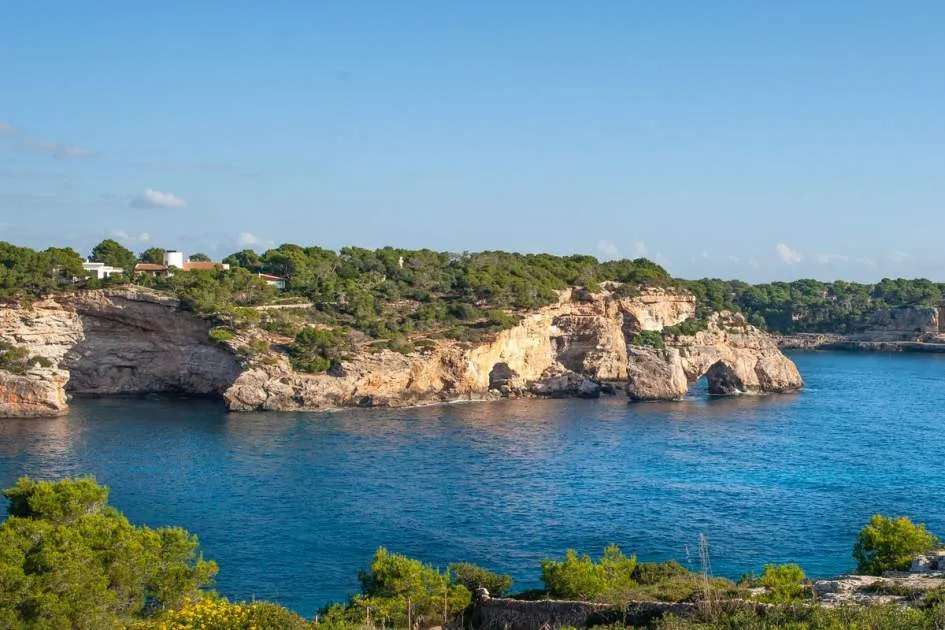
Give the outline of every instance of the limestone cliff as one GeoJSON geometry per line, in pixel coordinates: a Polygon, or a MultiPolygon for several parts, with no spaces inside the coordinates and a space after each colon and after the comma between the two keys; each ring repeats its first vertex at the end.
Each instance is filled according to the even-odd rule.
{"type": "Polygon", "coordinates": [[[443,341],[427,352],[404,356],[387,350],[374,354],[361,354],[346,362],[339,374],[306,375],[292,372],[285,357],[273,356],[243,373],[223,396],[233,410],[278,409],[305,409],[351,405],[370,406],[401,406],[428,402],[487,399],[505,396],[599,396],[603,382],[627,380],[627,338],[644,329],[657,329],[679,323],[695,315],[695,298],[687,293],[652,289],[632,298],[616,298],[609,292],[594,295],[580,290],[562,292],[559,302],[526,315],[519,324],[498,334],[494,340],[469,348],[455,342],[443,341]]]}
{"type": "Polygon", "coordinates": [[[800,333],[780,336],[778,340],[780,348],[814,350],[818,349],[841,350],[945,352],[945,306],[917,306],[877,309],[872,311],[856,332],[846,334],[826,333],[800,333]]]}
{"type": "Polygon", "coordinates": [[[695,316],[695,297],[684,291],[650,289],[632,297],[619,297],[607,290],[596,295],[580,290],[562,292],[557,303],[525,314],[518,324],[477,345],[441,340],[425,351],[404,355],[390,351],[356,352],[333,373],[307,374],[293,372],[285,355],[273,349],[245,361],[234,349],[260,332],[242,334],[228,346],[212,343],[208,337],[212,322],[181,310],[176,300],[137,289],[82,292],[37,302],[27,307],[12,305],[0,307],[0,337],[52,361],[54,368],[33,371],[22,377],[4,374],[0,382],[0,416],[54,415],[65,411],[65,393],[98,395],[155,392],[180,392],[220,396],[232,410],[298,410],[348,406],[402,406],[436,402],[522,396],[596,396],[613,388],[609,383],[631,381],[630,398],[675,398],[685,392],[689,382],[708,372],[716,393],[743,391],[781,391],[801,386],[794,365],[779,353],[770,338],[736,320],[713,319],[709,329],[660,353],[627,344],[643,330],[657,331],[695,316]]]}
{"type": "Polygon", "coordinates": [[[227,349],[211,343],[208,338],[210,323],[180,310],[176,300],[142,290],[106,290],[82,292],[35,302],[26,306],[0,305],[0,338],[53,362],[55,368],[31,371],[21,378],[0,370],[0,417],[56,415],[67,410],[65,393],[95,395],[159,392],[175,392],[221,395],[243,369],[239,358],[227,349]]]}
{"type": "Polygon", "coordinates": [[[794,363],[781,353],[772,337],[747,323],[742,315],[724,312],[714,314],[709,318],[706,329],[693,334],[670,337],[664,350],[637,349],[631,353],[630,370],[627,386],[628,396],[634,400],[669,400],[683,398],[691,384],[703,376],[707,378],[709,393],[719,395],[750,393],[784,392],[800,389],[804,383],[794,363]]]}

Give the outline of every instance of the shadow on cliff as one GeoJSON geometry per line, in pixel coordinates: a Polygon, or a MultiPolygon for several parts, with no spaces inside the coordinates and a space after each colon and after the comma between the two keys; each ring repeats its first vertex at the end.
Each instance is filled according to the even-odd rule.
{"type": "Polygon", "coordinates": [[[225,347],[214,343],[207,337],[212,323],[188,312],[179,310],[174,303],[156,302],[109,294],[95,293],[79,296],[73,303],[81,329],[80,339],[64,354],[62,365],[71,372],[66,388],[71,395],[90,396],[125,394],[182,394],[218,397],[235,381],[242,371],[240,359],[225,347]]]}

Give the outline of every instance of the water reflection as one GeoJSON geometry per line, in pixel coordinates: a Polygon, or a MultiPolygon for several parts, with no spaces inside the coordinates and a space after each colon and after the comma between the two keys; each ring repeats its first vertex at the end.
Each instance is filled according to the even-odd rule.
{"type": "Polygon", "coordinates": [[[182,525],[198,533],[207,555],[220,562],[219,591],[234,598],[272,598],[308,614],[328,599],[340,599],[357,588],[356,572],[367,564],[374,548],[382,544],[434,563],[465,559],[514,574],[521,588],[535,584],[540,559],[572,547],[595,552],[614,541],[648,559],[685,558],[685,548],[705,532],[712,539],[715,570],[736,577],[769,561],[799,561],[809,574],[822,575],[850,568],[850,544],[858,528],[873,512],[906,513],[945,533],[945,482],[938,464],[945,440],[939,428],[945,397],[945,377],[926,378],[943,364],[909,357],[877,359],[866,355],[811,355],[796,358],[810,388],[799,395],[713,399],[694,397],[679,403],[628,404],[622,395],[598,400],[521,400],[393,410],[351,410],[337,413],[227,414],[220,405],[202,401],[109,399],[77,402],[67,418],[0,422],[0,482],[7,485],[26,472],[47,477],[92,472],[111,486],[113,501],[137,523],[182,525]]]}

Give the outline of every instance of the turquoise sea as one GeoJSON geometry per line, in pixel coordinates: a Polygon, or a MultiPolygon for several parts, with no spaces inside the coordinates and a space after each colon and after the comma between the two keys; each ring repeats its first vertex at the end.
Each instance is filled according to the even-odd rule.
{"type": "Polygon", "coordinates": [[[270,598],[309,616],[327,601],[343,599],[357,589],[357,576],[379,544],[439,565],[465,559],[514,575],[518,589],[537,586],[540,560],[571,547],[596,554],[613,542],[647,560],[677,559],[685,564],[697,553],[699,534],[708,536],[713,572],[735,578],[768,562],[798,561],[809,575],[824,576],[852,569],[851,548],[856,533],[872,513],[906,514],[945,535],[945,356],[915,355],[805,353],[793,355],[809,387],[797,395],[709,399],[700,388],[685,402],[629,405],[623,395],[599,400],[506,401],[394,410],[355,410],[335,413],[229,414],[217,403],[201,400],[119,398],[75,401],[70,415],[54,420],[0,420],[0,483],[7,487],[21,474],[50,478],[91,473],[111,487],[111,501],[137,523],[180,525],[199,535],[205,555],[220,562],[217,591],[233,598],[270,598]]]}

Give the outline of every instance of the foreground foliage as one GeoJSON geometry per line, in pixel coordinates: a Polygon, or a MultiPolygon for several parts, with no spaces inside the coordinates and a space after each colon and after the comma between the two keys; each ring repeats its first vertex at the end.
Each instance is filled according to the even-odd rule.
{"type": "Polygon", "coordinates": [[[471,593],[465,586],[453,582],[448,573],[442,573],[433,567],[399,554],[393,553],[382,547],[376,551],[369,571],[359,574],[362,592],[352,598],[348,605],[336,604],[325,609],[321,616],[321,623],[327,627],[344,627],[354,624],[401,627],[427,627],[446,623],[464,611],[471,602],[471,593]]]}
{"type": "Polygon", "coordinates": [[[25,477],[3,492],[9,502],[9,516],[0,526],[0,628],[97,629],[117,627],[123,621],[154,616],[196,597],[202,588],[210,584],[217,571],[216,563],[205,561],[199,553],[197,539],[182,529],[171,527],[155,529],[133,525],[116,510],[107,504],[108,490],[89,478],[56,482],[38,482],[25,477]]]}
{"type": "Polygon", "coordinates": [[[931,550],[938,541],[935,535],[927,531],[923,524],[915,524],[905,516],[893,518],[875,514],[868,524],[862,529],[854,546],[853,555],[858,564],[857,570],[862,573],[873,575],[881,575],[884,571],[909,569],[913,558],[917,555],[931,550]]]}
{"type": "Polygon", "coordinates": [[[128,626],[128,630],[262,630],[266,629],[281,630],[305,630],[313,628],[312,623],[276,604],[268,602],[245,602],[231,603],[225,599],[213,597],[205,597],[189,603],[154,620],[136,622],[128,626]]]}

